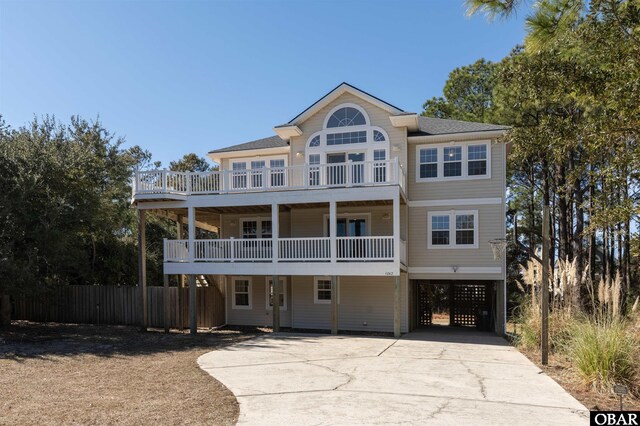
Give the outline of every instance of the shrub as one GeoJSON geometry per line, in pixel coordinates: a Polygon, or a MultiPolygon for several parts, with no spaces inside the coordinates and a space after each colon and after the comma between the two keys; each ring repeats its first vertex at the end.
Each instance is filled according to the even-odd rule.
{"type": "MultiPolygon", "coordinates": [[[[520,305],[517,320],[520,326],[520,334],[518,337],[518,346],[528,350],[539,349],[541,345],[540,339],[542,326],[540,309],[537,304],[526,302],[520,305]]],[[[562,348],[570,337],[570,331],[572,322],[574,321],[569,313],[563,310],[555,310],[549,313],[549,347],[552,352],[562,348]]]]}
{"type": "Polygon", "coordinates": [[[572,359],[573,363],[586,383],[601,391],[610,390],[613,384],[625,384],[633,388],[636,371],[635,364],[638,354],[638,340],[629,326],[625,322],[618,320],[603,320],[597,321],[592,320],[576,322],[571,328],[571,336],[566,345],[567,353],[572,359]]]}

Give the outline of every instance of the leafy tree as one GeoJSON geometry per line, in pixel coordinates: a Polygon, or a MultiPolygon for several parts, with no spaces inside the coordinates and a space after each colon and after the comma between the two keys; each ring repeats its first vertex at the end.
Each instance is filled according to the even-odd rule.
{"type": "Polygon", "coordinates": [[[175,161],[171,161],[169,165],[169,169],[173,171],[180,171],[184,172],[188,171],[193,172],[203,172],[211,170],[211,167],[207,160],[201,157],[194,153],[190,153],[185,155],[179,160],[175,161]]]}
{"type": "Polygon", "coordinates": [[[457,119],[467,121],[484,122],[488,120],[492,105],[492,95],[495,84],[495,76],[497,69],[497,64],[482,58],[472,64],[454,69],[449,75],[443,91],[444,97],[434,97],[424,102],[422,115],[439,118],[457,119]]]}
{"type": "MultiPolygon", "coordinates": [[[[90,122],[74,116],[66,126],[52,117],[44,117],[16,130],[0,125],[0,292],[3,310],[0,323],[7,324],[9,314],[6,310],[10,296],[43,293],[54,287],[70,284],[105,284],[124,285],[137,283],[136,237],[135,211],[130,207],[131,173],[143,163],[150,161],[151,155],[138,147],[122,149],[123,139],[112,136],[98,121],[90,122]]],[[[158,264],[152,264],[150,270],[158,269],[158,264]]]]}

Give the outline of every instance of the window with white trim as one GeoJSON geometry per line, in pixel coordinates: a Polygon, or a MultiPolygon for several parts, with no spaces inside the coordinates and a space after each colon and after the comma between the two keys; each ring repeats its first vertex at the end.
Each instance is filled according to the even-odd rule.
{"type": "Polygon", "coordinates": [[[375,142],[382,142],[386,141],[386,139],[384,135],[381,131],[377,130],[374,130],[373,133],[373,138],[375,142]]]}
{"type": "Polygon", "coordinates": [[[419,160],[419,167],[418,174],[420,179],[436,178],[438,175],[438,148],[425,148],[423,149],[419,149],[418,154],[419,160]]]}
{"type": "Polygon", "coordinates": [[[443,177],[453,177],[462,176],[462,146],[457,146],[455,147],[445,147],[443,151],[443,177]]]}
{"type": "Polygon", "coordinates": [[[252,309],[252,283],[250,277],[234,277],[232,280],[232,309],[252,309]]]}
{"type": "Polygon", "coordinates": [[[491,178],[491,166],[490,157],[491,147],[490,142],[479,142],[454,142],[443,144],[420,145],[416,147],[416,182],[422,182],[444,180],[466,180],[491,178]]]}
{"type": "Polygon", "coordinates": [[[248,239],[265,238],[265,239],[272,238],[272,221],[264,219],[250,219],[246,218],[241,220],[241,232],[240,237],[244,239],[248,239]]]}
{"type": "Polygon", "coordinates": [[[330,304],[332,299],[331,277],[314,277],[314,303],[319,304],[330,304]]]}
{"type": "Polygon", "coordinates": [[[428,248],[432,249],[445,248],[478,248],[478,214],[476,210],[470,211],[457,211],[454,210],[446,212],[428,212],[428,248]]]}
{"type": "MultiPolygon", "coordinates": [[[[266,280],[265,290],[266,292],[266,310],[273,310],[273,297],[274,293],[273,288],[273,281],[272,277],[267,277],[266,280]]],[[[287,302],[286,277],[279,277],[281,287],[280,300],[280,310],[287,310],[287,302]]]]}
{"type": "Polygon", "coordinates": [[[331,116],[327,122],[327,128],[343,127],[361,125],[366,125],[366,120],[364,116],[358,109],[351,107],[343,107],[333,112],[331,116]]]}
{"type": "Polygon", "coordinates": [[[468,165],[467,167],[469,177],[470,176],[487,175],[487,145],[483,144],[481,145],[468,145],[468,165]]]}

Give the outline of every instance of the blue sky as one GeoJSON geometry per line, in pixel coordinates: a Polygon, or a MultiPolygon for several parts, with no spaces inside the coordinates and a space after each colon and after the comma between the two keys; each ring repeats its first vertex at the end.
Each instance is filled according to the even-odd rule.
{"type": "Polygon", "coordinates": [[[286,122],[344,80],[405,110],[419,112],[425,99],[439,95],[451,69],[481,59],[499,60],[524,38],[523,16],[489,23],[483,16],[467,18],[463,0],[383,1],[379,0],[329,1],[294,0],[176,1],[112,1],[0,0],[0,112],[12,127],[24,125],[36,115],[52,114],[65,121],[74,113],[90,119],[99,116],[106,128],[127,139],[127,145],[139,144],[165,164],[191,151],[202,155],[212,149],[273,135],[272,126],[286,122]]]}

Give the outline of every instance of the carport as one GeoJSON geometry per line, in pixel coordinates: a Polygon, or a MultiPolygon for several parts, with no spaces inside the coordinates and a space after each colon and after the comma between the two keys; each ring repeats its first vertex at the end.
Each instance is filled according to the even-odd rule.
{"type": "Polygon", "coordinates": [[[495,331],[496,293],[496,282],[487,280],[410,280],[411,331],[425,327],[440,325],[471,328],[483,331],[495,331]]]}

